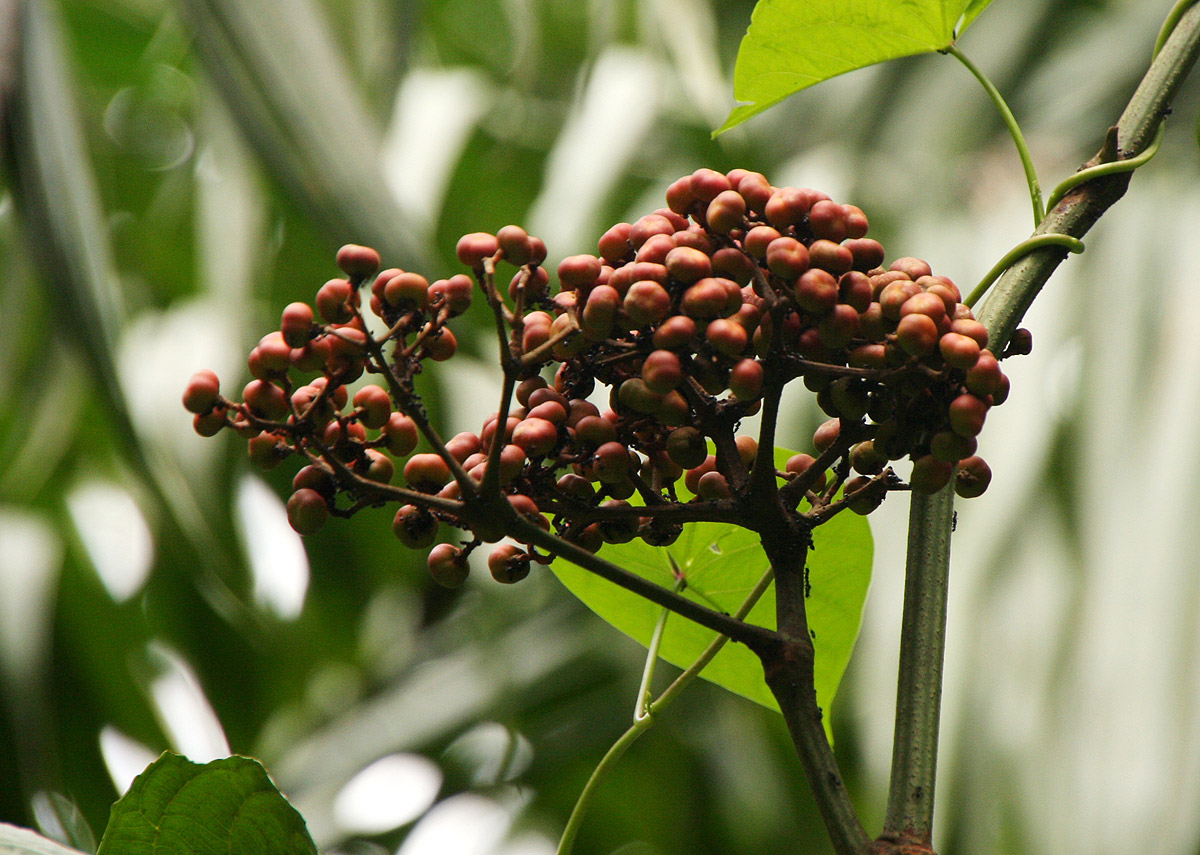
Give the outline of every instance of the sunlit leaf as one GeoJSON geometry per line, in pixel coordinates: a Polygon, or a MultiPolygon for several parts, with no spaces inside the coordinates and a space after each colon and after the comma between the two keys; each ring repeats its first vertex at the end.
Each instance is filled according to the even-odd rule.
{"type": "MultiPolygon", "coordinates": [[[[873,545],[866,518],[844,512],[816,529],[808,563],[811,594],[805,605],[816,652],[815,679],[819,705],[828,712],[857,636],[870,575],[873,545]]],[[[603,557],[668,589],[676,585],[672,559],[687,583],[682,595],[724,612],[734,613],[770,566],[755,533],[737,526],[717,523],[697,523],[686,526],[680,538],[670,547],[653,547],[638,539],[625,544],[604,546],[603,557]]],[[[602,618],[643,645],[648,645],[662,608],[560,559],[551,566],[562,583],[602,618]]],[[[779,708],[765,683],[759,659],[744,645],[728,644],[701,674],[705,679],[772,709],[779,708]]],[[[659,655],[677,666],[688,667],[717,634],[675,615],[667,623],[659,655]]],[[[759,602],[746,619],[762,626],[775,628],[775,600],[772,588],[759,602]]],[[[776,448],[776,463],[781,469],[792,452],[776,448]]]]}
{"type": "Polygon", "coordinates": [[[952,45],[961,18],[958,35],[981,13],[991,0],[898,0],[892,3],[875,0],[760,0],[753,11],[751,25],[739,48],[734,75],[734,96],[745,103],[735,107],[717,133],[728,130],[801,90],[841,74],[892,59],[942,50],[952,45]]]}
{"type": "Polygon", "coordinates": [[[167,752],[135,779],[128,792],[115,804],[98,855],[259,855],[316,855],[316,849],[299,814],[277,790],[261,765],[256,760],[234,756],[201,765],[167,752]]]}

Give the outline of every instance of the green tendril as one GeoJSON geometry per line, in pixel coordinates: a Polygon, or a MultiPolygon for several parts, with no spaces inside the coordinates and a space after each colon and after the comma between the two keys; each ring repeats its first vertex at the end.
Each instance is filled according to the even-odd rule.
{"type": "Polygon", "coordinates": [[[1062,247],[1073,253],[1081,253],[1085,249],[1083,242],[1069,235],[1052,233],[1034,236],[1015,246],[998,261],[963,302],[972,308],[983,296],[994,282],[1010,267],[1023,257],[1033,252],[1047,247],[1056,246],[1062,247]]]}
{"type": "Polygon", "coordinates": [[[1033,209],[1035,228],[1041,223],[1046,209],[1043,205],[1040,185],[1032,157],[1017,120],[998,90],[982,71],[952,44],[944,52],[958,59],[979,81],[995,105],[1015,144],[1025,172],[1033,209]]]}
{"type": "Polygon", "coordinates": [[[1160,121],[1159,127],[1154,139],[1146,149],[1135,157],[1111,161],[1080,170],[1061,182],[1052,192],[1046,202],[1047,209],[1052,210],[1068,192],[1083,183],[1101,177],[1135,170],[1150,160],[1158,150],[1164,136],[1165,122],[1160,121]]]}

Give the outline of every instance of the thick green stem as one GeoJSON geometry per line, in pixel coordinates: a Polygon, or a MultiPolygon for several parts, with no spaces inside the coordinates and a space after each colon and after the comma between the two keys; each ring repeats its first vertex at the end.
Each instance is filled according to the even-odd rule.
{"type": "MultiPolygon", "coordinates": [[[[931,706],[932,688],[941,684],[943,638],[930,627],[918,633],[907,630],[923,610],[931,624],[944,622],[946,587],[925,585],[921,596],[906,594],[900,675],[902,708],[898,710],[895,754],[887,820],[890,833],[927,836],[932,815],[935,750],[937,730],[936,705],[931,706]],[[904,699],[905,685],[926,700],[904,699]]],[[[1115,145],[1107,145],[1085,167],[1115,160],[1134,160],[1150,147],[1175,95],[1200,54],[1200,5],[1192,5],[1180,13],[1183,3],[1171,10],[1174,26],[1128,104],[1111,136],[1115,145]]],[[[1069,251],[1057,242],[1028,253],[1005,271],[977,315],[987,325],[994,350],[1001,352],[1042,287],[1069,251]]],[[[1126,191],[1132,171],[1092,175],[1060,198],[1035,230],[1035,235],[1055,234],[1080,239],[1126,191]]],[[[910,529],[916,536],[910,544],[909,585],[916,579],[934,579],[937,540],[949,533],[954,512],[950,490],[928,499],[913,493],[910,529]]]]}
{"type": "Polygon", "coordinates": [[[943,52],[957,58],[979,81],[996,107],[1015,144],[1024,169],[1032,203],[1035,229],[1045,217],[1040,186],[1033,160],[1018,122],[999,91],[985,74],[956,47],[952,45],[943,52]]]}
{"type": "Polygon", "coordinates": [[[948,486],[932,496],[914,492],[911,497],[906,579],[901,639],[894,747],[888,808],[882,837],[888,840],[929,845],[931,840],[946,622],[953,488],[948,486]]]}

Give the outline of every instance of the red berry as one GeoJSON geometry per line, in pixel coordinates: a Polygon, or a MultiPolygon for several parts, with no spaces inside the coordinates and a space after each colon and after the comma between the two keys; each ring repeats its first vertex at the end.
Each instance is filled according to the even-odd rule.
{"type": "Polygon", "coordinates": [[[431,546],[436,539],[439,526],[438,521],[429,510],[407,503],[398,509],[393,521],[393,533],[405,546],[416,549],[422,549],[431,546]]]}
{"type": "Polygon", "coordinates": [[[528,576],[530,569],[530,555],[516,545],[505,543],[494,548],[488,559],[489,570],[495,581],[506,584],[515,583],[528,576]]]}
{"type": "Polygon", "coordinates": [[[966,393],[955,398],[950,404],[948,410],[950,426],[954,433],[964,437],[976,437],[982,430],[989,405],[985,401],[970,393],[966,393]]]}
{"type": "Polygon", "coordinates": [[[954,464],[945,461],[939,460],[932,455],[925,455],[914,461],[910,481],[911,488],[917,492],[928,494],[936,493],[948,484],[954,469],[954,464]]]}
{"type": "Polygon", "coordinates": [[[350,303],[354,290],[349,281],[345,279],[331,279],[317,291],[316,304],[318,312],[327,323],[346,323],[354,316],[350,303]]]}
{"type": "Polygon", "coordinates": [[[470,306],[474,288],[474,284],[467,274],[456,274],[448,279],[438,280],[430,285],[428,293],[429,302],[435,304],[444,304],[450,318],[465,313],[470,306]]]}
{"type": "Polygon", "coordinates": [[[206,369],[202,369],[193,374],[186,387],[182,397],[182,402],[185,409],[195,414],[203,414],[211,411],[216,404],[219,397],[219,379],[213,371],[206,369]]]}
{"type": "Polygon", "coordinates": [[[743,226],[747,209],[746,200],[735,190],[723,190],[709,202],[706,213],[706,220],[709,227],[715,233],[724,235],[743,226]]]}
{"type": "Polygon", "coordinates": [[[302,535],[310,535],[315,533],[323,527],[329,516],[329,508],[324,497],[314,489],[302,488],[292,494],[287,503],[287,512],[288,520],[293,529],[302,535]]]}
{"type": "Polygon", "coordinates": [[[499,248],[503,250],[505,260],[517,267],[530,263],[533,256],[533,250],[528,233],[520,226],[508,225],[501,228],[495,235],[499,248]]]}
{"type": "Polygon", "coordinates": [[[466,266],[473,268],[481,267],[484,259],[494,256],[500,247],[496,236],[488,233],[477,232],[462,236],[456,244],[456,255],[459,261],[466,266]]]}
{"type": "Polygon", "coordinates": [[[403,473],[405,480],[412,488],[421,492],[436,493],[451,480],[451,475],[448,465],[439,455],[431,453],[414,454],[407,462],[404,468],[403,473]]]}
{"type": "Polygon", "coordinates": [[[992,475],[990,468],[984,460],[977,456],[972,456],[960,461],[955,482],[955,491],[961,498],[973,498],[977,497],[985,492],[990,483],[992,475]]]}
{"type": "Polygon", "coordinates": [[[375,273],[379,269],[381,262],[379,253],[372,248],[348,243],[339,249],[336,256],[337,266],[349,277],[354,280],[360,281],[375,273]]]}
{"type": "Polygon", "coordinates": [[[468,578],[470,567],[463,550],[449,543],[442,543],[433,547],[428,556],[428,566],[432,577],[437,584],[449,588],[457,588],[462,586],[468,578]]]}
{"type": "Polygon", "coordinates": [[[284,309],[281,316],[280,330],[286,343],[293,348],[302,348],[309,342],[314,318],[313,310],[308,304],[301,302],[292,302],[284,309]]]}

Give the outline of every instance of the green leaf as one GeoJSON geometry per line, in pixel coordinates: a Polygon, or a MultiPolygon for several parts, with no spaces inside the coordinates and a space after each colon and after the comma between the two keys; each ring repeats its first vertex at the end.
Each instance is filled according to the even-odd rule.
{"type": "Polygon", "coordinates": [[[0,855],[82,855],[79,850],[69,848],[42,836],[30,830],[6,824],[0,823],[0,855]]]}
{"type": "Polygon", "coordinates": [[[892,59],[943,50],[976,18],[992,0],[897,0],[883,3],[876,0],[760,0],[753,11],[751,24],[739,48],[734,75],[734,96],[745,103],[737,106],[716,133],[730,129],[802,89],[844,73],[892,59]]]}
{"type": "Polygon", "coordinates": [[[970,0],[963,14],[956,32],[961,35],[970,25],[990,4],[993,0],[970,0]]]}
{"type": "Polygon", "coordinates": [[[200,765],[175,754],[165,753],[134,780],[128,792],[115,804],[97,855],[257,855],[317,855],[302,818],[273,785],[264,768],[256,760],[235,756],[200,765]]]}
{"type": "MultiPolygon", "coordinates": [[[[828,713],[857,637],[870,576],[873,546],[869,527],[864,517],[843,512],[816,529],[808,563],[811,594],[805,605],[815,648],[815,680],[819,705],[828,713]]],[[[770,565],[755,533],[737,526],[717,523],[688,524],[679,539],[669,547],[652,547],[639,540],[603,547],[603,557],[668,589],[677,584],[671,565],[672,558],[686,581],[683,595],[725,612],[734,612],[770,565]]],[[[560,559],[550,566],[563,584],[603,619],[647,647],[660,613],[660,607],[560,559]]],[[[779,709],[765,682],[758,658],[742,644],[727,644],[700,676],[771,709],[779,709]]],[[[659,656],[684,669],[693,663],[717,634],[673,614],[668,621],[659,656]]],[[[770,589],[748,615],[747,621],[771,628],[775,628],[775,597],[770,589]]],[[[776,464],[781,470],[792,452],[776,448],[776,464]]],[[[827,733],[831,716],[825,715],[827,733]]]]}

